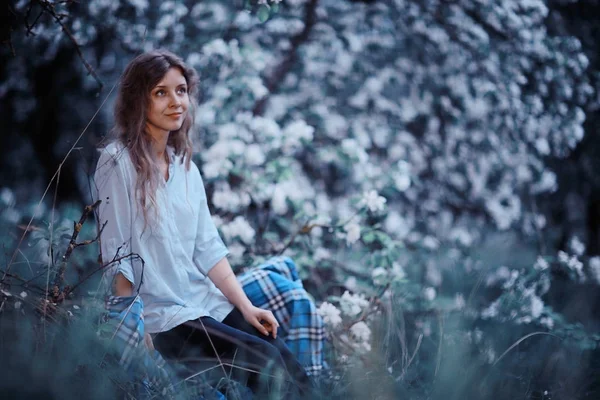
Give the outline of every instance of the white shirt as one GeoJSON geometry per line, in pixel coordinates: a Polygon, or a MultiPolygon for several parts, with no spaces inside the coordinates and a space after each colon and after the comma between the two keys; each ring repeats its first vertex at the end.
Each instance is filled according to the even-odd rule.
{"type": "Polygon", "coordinates": [[[191,161],[189,172],[181,162],[182,157],[174,155],[174,149],[168,145],[167,149],[170,160],[168,181],[161,180],[156,195],[159,214],[156,220],[153,208],[148,211],[148,224],[144,232],[144,217],[138,201],[134,201],[137,174],[127,149],[120,143],[113,142],[101,151],[94,178],[96,188],[95,199],[103,200],[98,209],[100,228],[106,222],[101,238],[102,260],[105,264],[116,258],[132,253],[139,255],[126,258],[107,267],[103,275],[104,284],[110,283],[117,272],[121,272],[133,285],[134,294],[138,289],[144,304],[145,331],[152,333],[166,331],[186,321],[207,315],[221,322],[234,307],[206,275],[216,263],[229,254],[210,216],[203,181],[196,165],[191,161]]]}

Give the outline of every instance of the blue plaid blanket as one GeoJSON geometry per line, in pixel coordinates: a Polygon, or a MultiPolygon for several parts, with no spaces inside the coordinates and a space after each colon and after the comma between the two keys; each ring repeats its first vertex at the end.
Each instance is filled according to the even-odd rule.
{"type": "MultiPolygon", "coordinates": [[[[174,369],[165,361],[157,350],[149,350],[144,342],[143,302],[139,295],[127,297],[109,295],[105,301],[106,312],[103,316],[98,333],[107,345],[107,352],[102,365],[118,365],[124,374],[123,381],[138,398],[181,398],[183,395],[209,399],[225,399],[224,395],[202,381],[186,382],[185,391],[180,390],[176,381],[174,369]]],[[[271,310],[280,324],[278,333],[305,368],[308,374],[315,375],[324,370],[323,350],[325,335],[323,320],[316,312],[316,307],[302,286],[295,264],[289,257],[274,257],[257,267],[252,269],[237,277],[253,305],[271,310]]]]}
{"type": "Polygon", "coordinates": [[[324,360],[323,347],[325,339],[325,333],[324,324],[321,316],[317,314],[316,306],[305,290],[299,277],[295,264],[290,257],[273,257],[263,264],[237,277],[248,297],[255,306],[272,311],[280,325],[278,334],[305,368],[309,375],[317,375],[324,369],[324,360]]]}

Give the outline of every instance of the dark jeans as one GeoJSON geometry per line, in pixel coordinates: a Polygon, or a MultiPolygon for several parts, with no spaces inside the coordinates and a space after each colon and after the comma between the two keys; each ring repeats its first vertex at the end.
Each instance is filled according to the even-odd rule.
{"type": "Polygon", "coordinates": [[[264,335],[246,321],[239,309],[235,308],[221,323],[210,317],[202,317],[197,320],[188,321],[168,331],[158,333],[153,339],[154,346],[165,359],[179,359],[185,363],[185,358],[192,359],[196,357],[217,357],[225,359],[235,365],[237,360],[242,368],[224,369],[237,380],[245,381],[254,394],[273,389],[274,385],[279,387],[287,397],[295,393],[302,396],[308,396],[312,390],[312,383],[302,366],[287,347],[282,339],[264,335]],[[278,380],[273,378],[280,373],[286,382],[282,386],[278,386],[278,380]]]}

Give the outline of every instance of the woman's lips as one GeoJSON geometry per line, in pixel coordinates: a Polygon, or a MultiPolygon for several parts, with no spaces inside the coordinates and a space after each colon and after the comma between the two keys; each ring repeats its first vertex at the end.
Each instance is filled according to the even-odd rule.
{"type": "Polygon", "coordinates": [[[168,114],[167,116],[173,119],[178,119],[184,114],[182,113],[175,113],[173,114],[168,114]]]}

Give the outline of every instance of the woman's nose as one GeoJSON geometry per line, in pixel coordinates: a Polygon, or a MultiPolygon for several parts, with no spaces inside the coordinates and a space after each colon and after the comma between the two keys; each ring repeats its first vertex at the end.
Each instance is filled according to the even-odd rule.
{"type": "Polygon", "coordinates": [[[181,101],[176,94],[171,96],[171,101],[170,103],[171,107],[178,107],[181,105],[181,101]]]}

